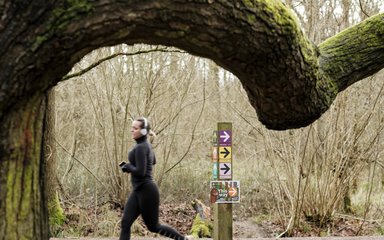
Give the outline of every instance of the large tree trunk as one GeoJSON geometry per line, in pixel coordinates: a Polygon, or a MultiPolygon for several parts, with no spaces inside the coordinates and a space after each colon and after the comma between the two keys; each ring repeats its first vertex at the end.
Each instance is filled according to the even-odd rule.
{"type": "Polygon", "coordinates": [[[294,16],[281,2],[266,0],[251,1],[197,0],[138,0],[124,1],[112,0],[96,1],[41,0],[27,1],[5,0],[0,2],[0,171],[0,216],[5,216],[0,218],[0,239],[48,239],[46,204],[44,190],[44,163],[41,151],[42,145],[42,124],[44,100],[44,92],[59,81],[82,56],[99,47],[123,43],[144,43],[176,46],[193,54],[209,58],[238,77],[248,94],[249,100],[256,110],[261,122],[272,129],[284,129],[307,126],[327,110],[338,93],[355,82],[380,70],[384,65],[384,13],[374,16],[325,42],[318,47],[311,43],[299,28],[294,16]]]}
{"type": "Polygon", "coordinates": [[[14,107],[0,123],[0,217],[0,240],[33,239],[48,239],[48,234],[47,210],[45,198],[44,159],[42,155],[42,143],[43,123],[45,103],[45,99],[43,95],[38,95],[30,98],[28,102],[14,107]]]}

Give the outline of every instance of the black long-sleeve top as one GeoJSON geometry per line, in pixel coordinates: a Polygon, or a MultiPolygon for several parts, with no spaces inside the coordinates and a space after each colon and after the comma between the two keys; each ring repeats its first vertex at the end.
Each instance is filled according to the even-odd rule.
{"type": "Polygon", "coordinates": [[[131,174],[131,182],[134,190],[138,189],[138,187],[149,181],[152,181],[152,166],[156,163],[156,159],[154,153],[150,144],[147,140],[147,136],[144,136],[136,140],[136,144],[133,149],[129,152],[128,157],[129,163],[125,164],[125,166],[131,174]]]}

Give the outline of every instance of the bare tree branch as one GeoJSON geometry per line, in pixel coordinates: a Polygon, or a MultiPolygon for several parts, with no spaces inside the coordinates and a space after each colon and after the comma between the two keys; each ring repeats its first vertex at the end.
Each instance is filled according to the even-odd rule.
{"type": "Polygon", "coordinates": [[[186,52],[179,50],[172,50],[168,48],[160,48],[156,47],[155,49],[145,50],[139,51],[132,53],[116,53],[111,55],[107,57],[105,57],[93,63],[89,66],[78,72],[64,76],[62,79],[62,81],[71,79],[72,78],[80,76],[91,70],[104,62],[120,56],[130,56],[142,54],[146,54],[152,52],[171,52],[186,53],[186,52]]]}

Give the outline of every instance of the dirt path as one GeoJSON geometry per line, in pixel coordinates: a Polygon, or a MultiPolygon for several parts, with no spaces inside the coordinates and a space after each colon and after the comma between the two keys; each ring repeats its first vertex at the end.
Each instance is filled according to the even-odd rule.
{"type": "MultiPolygon", "coordinates": [[[[254,223],[250,220],[243,221],[237,221],[233,223],[233,236],[234,234],[233,240],[270,240],[275,239],[273,236],[260,226],[254,223]]],[[[284,240],[384,240],[384,236],[360,236],[358,237],[311,237],[289,238],[281,238],[284,240]]],[[[49,240],[118,240],[118,237],[101,238],[95,237],[96,238],[88,237],[69,237],[67,238],[52,238],[49,240]]],[[[170,238],[155,237],[157,238],[149,237],[132,237],[132,240],[164,240],[170,238]]],[[[212,240],[212,238],[203,238],[206,240],[212,240]]]]}
{"type": "Polygon", "coordinates": [[[268,232],[258,225],[254,223],[250,220],[246,220],[241,222],[237,221],[233,222],[233,231],[234,237],[241,238],[265,238],[272,237],[268,233],[268,232]]]}

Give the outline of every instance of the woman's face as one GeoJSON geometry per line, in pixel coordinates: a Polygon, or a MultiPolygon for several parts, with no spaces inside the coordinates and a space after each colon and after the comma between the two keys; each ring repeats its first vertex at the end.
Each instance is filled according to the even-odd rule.
{"type": "Polygon", "coordinates": [[[131,131],[132,137],[133,139],[137,139],[141,137],[143,135],[140,132],[142,123],[140,121],[136,121],[136,120],[132,122],[131,131]]]}

